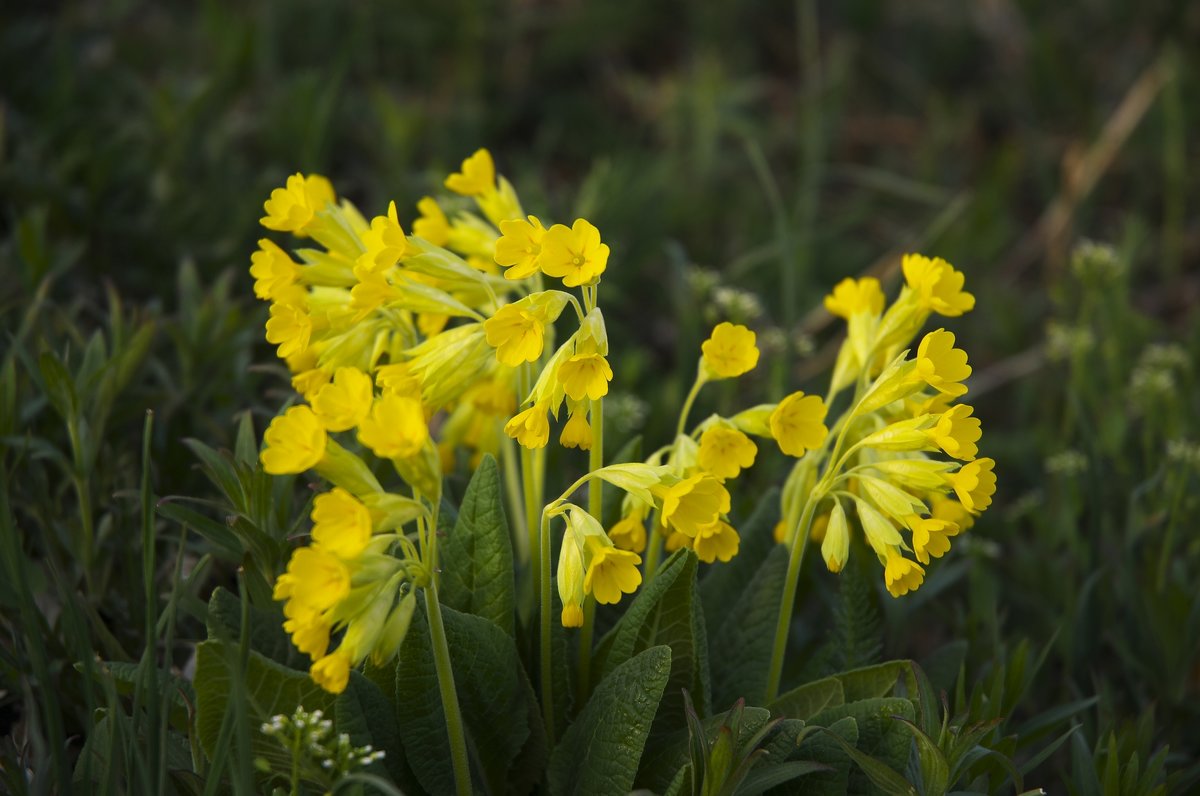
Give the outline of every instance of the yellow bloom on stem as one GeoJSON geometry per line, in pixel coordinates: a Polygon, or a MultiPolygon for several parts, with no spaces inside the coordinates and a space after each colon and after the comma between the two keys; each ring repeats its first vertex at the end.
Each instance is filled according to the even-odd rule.
{"type": "Polygon", "coordinates": [[[585,219],[576,219],[571,228],[558,224],[553,225],[542,238],[540,260],[540,268],[546,275],[562,279],[565,286],[574,287],[595,282],[605,271],[610,251],[609,247],[601,241],[599,230],[585,219]]]}
{"type": "Polygon", "coordinates": [[[344,691],[348,683],[350,669],[352,662],[347,654],[339,649],[317,660],[310,669],[310,676],[321,688],[330,693],[339,694],[344,691]]]}
{"type": "Polygon", "coordinates": [[[367,250],[357,258],[356,264],[358,268],[367,273],[378,273],[393,266],[405,255],[409,248],[406,236],[399,222],[396,204],[391,201],[386,216],[377,216],[372,219],[370,229],[362,235],[362,241],[367,250]]]}
{"type": "Polygon", "coordinates": [[[959,396],[967,392],[967,387],[959,383],[969,377],[972,371],[967,362],[967,353],[961,349],[954,348],[955,335],[943,329],[939,329],[925,335],[918,346],[915,375],[939,391],[952,396],[959,396]]]}
{"type": "Polygon", "coordinates": [[[592,430],[587,419],[587,410],[582,406],[577,406],[570,414],[567,422],[564,426],[560,436],[560,444],[567,448],[577,448],[587,451],[591,449],[592,443],[592,430]]]}
{"type": "Polygon", "coordinates": [[[947,474],[945,478],[966,510],[978,514],[989,507],[996,489],[996,477],[994,471],[995,461],[990,458],[982,458],[966,463],[955,473],[947,474]]]}
{"type": "Polygon", "coordinates": [[[641,562],[641,557],[633,552],[619,549],[609,543],[600,541],[594,537],[588,537],[588,544],[591,555],[584,581],[584,591],[595,596],[599,604],[614,604],[619,602],[623,593],[633,593],[642,582],[642,576],[638,566],[641,562]]]}
{"type": "Polygon", "coordinates": [[[293,618],[284,619],[283,628],[291,637],[293,644],[299,651],[315,660],[325,655],[329,645],[331,626],[318,615],[314,614],[304,620],[293,618]]]}
{"type": "Polygon", "coordinates": [[[328,431],[343,431],[356,427],[371,410],[374,394],[374,388],[371,376],[354,367],[338,367],[335,372],[332,381],[321,388],[312,401],[313,410],[328,431]]]}
{"type": "Polygon", "coordinates": [[[931,497],[929,502],[931,517],[955,524],[963,532],[967,531],[974,525],[975,517],[959,501],[936,492],[931,497]]]}
{"type": "Polygon", "coordinates": [[[741,375],[756,367],[759,357],[755,333],[745,326],[722,322],[714,328],[709,338],[702,343],[702,358],[705,369],[711,378],[733,378],[741,375]]]}
{"type": "Polygon", "coordinates": [[[973,460],[978,454],[977,443],[981,437],[981,424],[978,418],[972,417],[973,408],[963,403],[952,407],[940,416],[934,426],[924,431],[930,440],[950,456],[965,461],[973,460]]]}
{"type": "Polygon", "coordinates": [[[852,316],[860,313],[879,314],[883,309],[885,298],[878,279],[871,276],[859,279],[847,278],[837,284],[830,295],[825,297],[824,304],[827,311],[834,315],[848,320],[852,316]]]}
{"type": "Polygon", "coordinates": [[[281,358],[285,359],[304,352],[308,347],[313,329],[313,321],[304,306],[292,303],[276,302],[270,306],[270,316],[266,324],[266,337],[267,341],[278,346],[277,355],[281,358]]]}
{"type": "Polygon", "coordinates": [[[924,570],[919,564],[906,558],[895,548],[890,548],[887,555],[885,570],[885,584],[892,597],[897,598],[917,589],[924,581],[924,570]]]}
{"type": "Polygon", "coordinates": [[[622,517],[608,532],[609,537],[617,548],[641,554],[645,550],[647,541],[647,534],[643,515],[635,512],[622,517]]]}
{"type": "Polygon", "coordinates": [[[692,545],[693,549],[699,558],[706,563],[713,563],[717,560],[728,562],[737,554],[740,543],[740,537],[734,528],[724,521],[719,520],[699,528],[692,545]]]}
{"type": "Polygon", "coordinates": [[[384,393],[373,401],[369,414],[358,423],[358,439],[380,458],[406,459],[420,452],[429,436],[421,402],[417,399],[392,393],[384,393]]]}
{"type": "Polygon", "coordinates": [[[330,491],[316,496],[311,514],[313,522],[312,537],[315,544],[341,558],[350,559],[358,557],[370,542],[373,526],[370,513],[365,505],[345,489],[336,487],[330,491]]]}
{"type": "Polygon", "coordinates": [[[510,367],[517,367],[523,363],[537,360],[541,355],[544,344],[544,322],[539,315],[514,304],[508,304],[499,308],[493,316],[484,321],[483,325],[488,344],[496,349],[496,357],[501,363],[510,367]]]}
{"type": "Polygon", "coordinates": [[[291,378],[291,384],[294,390],[304,396],[305,399],[311,401],[315,396],[331,379],[331,374],[327,369],[314,367],[297,373],[291,378]]]}
{"type": "Polygon", "coordinates": [[[849,530],[848,523],[844,510],[839,502],[835,501],[833,509],[829,515],[823,538],[821,542],[821,553],[829,572],[839,573],[847,563],[849,552],[849,530]]]}
{"type": "Polygon", "coordinates": [[[420,398],[421,392],[421,381],[411,370],[407,362],[398,362],[379,366],[375,371],[375,383],[384,392],[412,398],[420,398]]]}
{"type": "Polygon", "coordinates": [[[277,231],[290,232],[303,237],[318,211],[322,210],[337,199],[332,186],[327,179],[318,175],[304,176],[298,173],[289,177],[284,188],[275,188],[264,205],[266,216],[259,221],[266,228],[277,231]]]}
{"type": "Polygon", "coordinates": [[[281,593],[289,596],[289,605],[296,603],[314,612],[321,612],[333,607],[345,599],[350,594],[351,580],[350,572],[340,559],[331,553],[318,547],[310,546],[294,549],[285,574],[278,579],[285,585],[277,584],[274,597],[279,600],[281,593]]]}
{"type": "Polygon", "coordinates": [[[573,531],[568,522],[568,528],[563,538],[555,577],[556,585],[563,608],[561,614],[561,622],[564,627],[581,627],[583,623],[582,603],[585,597],[584,583],[585,573],[581,537],[573,531]]]}
{"type": "Polygon", "coordinates": [[[417,208],[420,215],[413,223],[413,234],[425,240],[435,246],[443,247],[447,244],[451,235],[451,226],[444,212],[434,198],[426,196],[417,202],[417,208]]]}
{"type": "Polygon", "coordinates": [[[520,219],[500,221],[499,228],[501,236],[495,243],[495,262],[507,268],[504,274],[505,278],[511,280],[523,279],[534,275],[539,272],[539,259],[546,230],[537,216],[529,215],[528,220],[520,219]]]}
{"type": "Polygon", "coordinates": [[[533,449],[544,447],[547,443],[549,438],[549,424],[547,416],[548,408],[545,404],[537,403],[513,417],[505,424],[504,429],[505,434],[514,439],[524,448],[533,449]]]}
{"type": "Polygon", "coordinates": [[[300,265],[292,260],[286,252],[271,240],[265,238],[258,241],[259,249],[251,255],[250,275],[255,278],[254,291],[257,298],[265,300],[276,300],[288,289],[295,285],[300,276],[300,265]]]}
{"type": "Polygon", "coordinates": [[[712,524],[723,514],[729,511],[731,504],[730,495],[719,479],[707,473],[698,473],[665,488],[660,486],[657,490],[662,500],[661,523],[690,538],[695,538],[701,526],[712,524]]]}
{"type": "Polygon", "coordinates": [[[902,268],[908,287],[915,292],[922,307],[948,317],[959,316],[973,309],[976,297],[962,289],[966,277],[941,258],[929,258],[919,254],[906,254],[902,259],[902,268]]]}
{"type": "Polygon", "coordinates": [[[809,450],[822,445],[829,431],[824,424],[827,408],[820,396],[808,395],[798,390],[780,402],[770,416],[769,423],[772,435],[784,453],[796,457],[801,457],[809,450]]]}
{"type": "Polygon", "coordinates": [[[303,405],[290,407],[284,414],[273,419],[264,434],[265,447],[259,456],[266,472],[275,475],[300,473],[317,465],[324,456],[328,437],[325,428],[310,407],[303,405]]]}
{"type": "Polygon", "coordinates": [[[678,531],[672,530],[667,536],[664,542],[664,548],[667,553],[672,553],[679,549],[686,548],[690,549],[693,542],[693,537],[690,537],[678,531]]]}
{"type": "Polygon", "coordinates": [[[742,470],[753,465],[757,451],[755,443],[745,434],[734,428],[718,424],[711,426],[703,432],[700,439],[698,457],[700,467],[718,478],[725,479],[736,478],[742,470]]]}
{"type": "Polygon", "coordinates": [[[486,149],[482,147],[462,162],[461,171],[449,175],[445,181],[445,187],[457,193],[467,196],[478,196],[495,190],[495,168],[491,153],[486,149]]]}
{"type": "Polygon", "coordinates": [[[602,355],[593,352],[574,354],[561,364],[556,374],[567,396],[576,401],[587,399],[596,400],[607,394],[609,381],[613,378],[613,372],[607,360],[602,355]]]}
{"type": "Polygon", "coordinates": [[[904,518],[904,522],[912,532],[912,547],[917,559],[923,564],[929,564],[930,557],[939,558],[949,550],[951,545],[949,538],[957,535],[960,531],[956,524],[935,518],[926,518],[915,515],[910,515],[904,518]]]}

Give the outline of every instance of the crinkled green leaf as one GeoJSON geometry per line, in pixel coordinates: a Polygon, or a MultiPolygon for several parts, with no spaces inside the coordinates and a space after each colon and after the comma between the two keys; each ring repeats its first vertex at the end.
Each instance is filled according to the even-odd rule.
{"type": "Polygon", "coordinates": [[[788,549],[780,544],[770,554],[758,573],[747,582],[741,595],[725,614],[715,634],[711,634],[711,652],[714,705],[731,704],[740,697],[752,702],[762,702],[765,697],[773,641],[788,562],[788,549]]]}
{"type": "Polygon", "coordinates": [[[440,594],[443,603],[457,610],[491,620],[510,636],[514,635],[514,570],[509,527],[503,504],[504,497],[497,465],[493,457],[485,455],[471,480],[462,501],[453,529],[441,547],[441,567],[443,571],[440,594]]]}
{"type": "Polygon", "coordinates": [[[550,790],[552,795],[584,794],[588,796],[623,795],[631,791],[651,728],[671,672],[672,656],[669,647],[657,646],[646,650],[619,665],[602,680],[577,718],[569,727],[552,754],[548,774],[550,790]]]}
{"type": "Polygon", "coordinates": [[[845,703],[842,682],[836,677],[827,677],[798,687],[778,697],[769,707],[773,715],[806,720],[827,708],[845,703]]]}
{"type": "MultiPolygon", "coordinates": [[[[250,618],[250,632],[249,639],[251,649],[291,669],[307,672],[311,664],[310,658],[296,649],[282,626],[284,619],[281,611],[267,611],[251,606],[249,610],[250,618]]],[[[209,638],[221,640],[236,640],[240,634],[242,605],[238,597],[222,587],[217,587],[211,596],[208,607],[207,626],[209,638]]]]}

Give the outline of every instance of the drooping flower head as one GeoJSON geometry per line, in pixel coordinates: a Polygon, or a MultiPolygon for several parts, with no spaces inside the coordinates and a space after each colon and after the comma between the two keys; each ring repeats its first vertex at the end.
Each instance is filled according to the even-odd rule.
{"type": "Polygon", "coordinates": [[[885,299],[878,279],[870,276],[859,279],[847,278],[837,284],[830,295],[825,297],[824,304],[827,311],[834,315],[848,320],[856,314],[865,313],[876,315],[882,311],[885,299]]]}
{"type": "Polygon", "coordinates": [[[605,271],[610,251],[607,244],[602,243],[599,230],[585,219],[577,219],[570,228],[560,224],[553,225],[542,238],[539,260],[541,269],[547,276],[562,278],[564,286],[575,287],[595,282],[605,271]]]}
{"type": "Polygon", "coordinates": [[[705,430],[701,435],[697,460],[701,468],[721,479],[730,479],[738,477],[742,469],[750,467],[755,461],[757,448],[753,441],[745,434],[733,427],[721,424],[714,424],[705,430]]]}
{"type": "Polygon", "coordinates": [[[919,254],[906,254],[902,259],[902,268],[908,287],[917,295],[920,306],[947,317],[957,317],[973,309],[975,304],[975,297],[962,289],[966,277],[941,258],[929,258],[919,254]]]}
{"type": "Polygon", "coordinates": [[[703,365],[710,378],[720,379],[737,377],[753,369],[757,365],[759,357],[755,333],[744,326],[723,322],[714,328],[709,338],[701,344],[703,365]]]}
{"type": "Polygon", "coordinates": [[[261,219],[262,225],[270,230],[289,232],[301,237],[305,236],[317,212],[336,200],[332,186],[326,178],[318,175],[303,175],[298,173],[289,177],[284,188],[273,189],[270,197],[263,205],[267,215],[261,219]]]}
{"type": "Polygon", "coordinates": [[[780,402],[770,416],[770,429],[781,450],[790,456],[801,457],[809,450],[819,447],[825,440],[828,430],[824,423],[827,408],[820,396],[806,395],[801,391],[796,391],[780,402]]]}
{"type": "Polygon", "coordinates": [[[290,407],[284,414],[274,418],[264,434],[265,447],[260,455],[265,472],[275,475],[300,473],[317,465],[325,454],[327,439],[326,430],[310,407],[303,405],[290,407]]]}

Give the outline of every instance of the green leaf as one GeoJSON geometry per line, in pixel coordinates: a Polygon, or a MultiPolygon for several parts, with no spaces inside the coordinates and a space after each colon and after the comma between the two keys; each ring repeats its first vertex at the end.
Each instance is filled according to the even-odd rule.
{"type": "Polygon", "coordinates": [[[754,511],[747,520],[737,527],[741,539],[738,554],[729,562],[708,567],[706,575],[700,583],[700,592],[704,610],[710,629],[718,627],[743,593],[747,584],[753,581],[772,550],[778,547],[773,538],[773,529],[779,514],[779,503],[778,490],[772,489],[760,499],[754,511]]]}
{"type": "Polygon", "coordinates": [[[773,641],[788,562],[788,548],[779,544],[770,553],[758,574],[748,580],[741,595],[726,613],[712,638],[711,648],[714,704],[730,704],[740,697],[752,702],[764,702],[773,641]]]}
{"type": "Polygon", "coordinates": [[[632,788],[651,727],[672,669],[672,651],[663,645],[646,650],[616,667],[599,685],[575,722],[570,725],[551,757],[548,773],[550,792],[556,796],[563,794],[627,794],[632,788]]]}
{"type": "Polygon", "coordinates": [[[823,764],[810,761],[798,761],[786,762],[773,766],[767,767],[760,761],[742,782],[735,792],[736,796],[756,796],[772,788],[813,773],[826,771],[830,768],[823,764]]]}
{"type": "Polygon", "coordinates": [[[209,640],[197,645],[195,686],[197,699],[196,731],[203,751],[211,759],[214,754],[222,723],[233,690],[232,677],[241,678],[247,713],[251,722],[251,748],[254,756],[266,758],[282,771],[291,763],[288,754],[276,741],[257,732],[258,725],[279,714],[292,714],[298,705],[309,711],[320,709],[330,715],[334,704],[334,697],[314,683],[307,673],[288,668],[254,651],[250,651],[244,674],[231,671],[231,663],[239,655],[236,646],[222,641],[209,640]]]}
{"type": "MultiPolygon", "coordinates": [[[[729,724],[737,708],[698,721],[698,725],[678,731],[663,739],[649,745],[645,751],[638,775],[638,785],[657,791],[664,789],[679,769],[692,761],[698,765],[707,759],[707,751],[723,725],[729,724]],[[701,758],[701,745],[704,751],[701,758]]],[[[742,706],[738,733],[738,744],[743,747],[755,735],[764,729],[770,720],[770,713],[764,708],[742,706]]]]}
{"type": "Polygon", "coordinates": [[[240,560],[245,551],[241,540],[228,526],[175,502],[165,499],[156,504],[157,514],[194,530],[217,548],[213,552],[222,558],[235,561],[240,560]]]}
{"type": "Polygon", "coordinates": [[[924,794],[928,796],[941,796],[946,793],[950,777],[950,768],[945,756],[934,739],[912,722],[902,720],[898,720],[901,725],[909,730],[916,743],[924,794]]]}
{"type": "Polygon", "coordinates": [[[907,694],[915,696],[917,692],[917,684],[910,660],[897,660],[832,675],[842,683],[845,703],[887,696],[893,694],[897,684],[903,679],[907,694]]]}
{"type": "Polygon", "coordinates": [[[185,444],[201,462],[202,469],[210,481],[221,490],[231,505],[239,512],[246,512],[246,495],[231,457],[215,450],[197,439],[184,439],[185,444]]]}
{"type": "Polygon", "coordinates": [[[497,463],[491,455],[485,455],[471,480],[465,494],[452,531],[441,547],[443,576],[439,591],[442,603],[457,610],[491,620],[510,636],[514,636],[514,570],[509,527],[503,504],[503,494],[497,463]]]}
{"type": "Polygon", "coordinates": [[[653,734],[656,739],[686,726],[683,691],[687,690],[694,700],[696,711],[702,715],[708,712],[710,703],[705,662],[700,656],[703,630],[696,584],[697,558],[690,550],[680,550],[673,554],[662,566],[652,582],[637,594],[624,615],[610,632],[611,642],[602,642],[605,653],[595,666],[599,680],[623,663],[649,648],[664,645],[670,648],[672,655],[671,671],[661,709],[654,725],[653,734]]]}
{"type": "Polygon", "coordinates": [[[836,677],[828,677],[801,686],[780,696],[769,707],[773,715],[803,720],[807,720],[828,707],[844,704],[845,700],[842,682],[836,677]]]}
{"type": "Polygon", "coordinates": [[[854,763],[837,739],[842,740],[850,744],[856,744],[859,736],[857,724],[853,718],[845,717],[826,728],[827,732],[815,732],[802,740],[795,756],[801,759],[821,763],[828,767],[827,771],[814,773],[804,780],[804,793],[819,796],[845,796],[849,791],[849,776],[854,763]]]}
{"type": "Polygon", "coordinates": [[[854,760],[876,788],[892,796],[916,796],[916,788],[901,776],[889,766],[849,744],[836,735],[832,735],[836,742],[840,744],[845,752],[854,760]]]}
{"type": "Polygon", "coordinates": [[[39,368],[45,387],[47,397],[61,418],[67,420],[77,415],[79,403],[74,382],[64,364],[52,353],[47,351],[39,357],[39,368]]]}
{"type": "MultiPolygon", "coordinates": [[[[827,709],[811,719],[811,724],[827,727],[846,717],[854,719],[858,729],[857,750],[880,761],[891,768],[893,772],[904,770],[907,766],[913,742],[910,733],[893,717],[899,717],[912,722],[915,718],[914,703],[908,699],[891,697],[864,699],[827,709]]],[[[852,770],[850,780],[851,791],[866,789],[868,784],[852,770]]],[[[860,764],[860,768],[875,782],[873,774],[860,764]]]]}
{"type": "MultiPolygon", "coordinates": [[[[480,780],[475,785],[493,793],[504,792],[511,770],[531,735],[543,733],[529,685],[512,639],[490,620],[443,607],[443,615],[454,678],[473,772],[480,780]]],[[[397,718],[405,754],[422,788],[431,793],[449,793],[455,791],[447,732],[425,611],[418,610],[400,650],[396,671],[397,718]]]]}
{"type": "MultiPolygon", "coordinates": [[[[249,610],[250,618],[249,640],[251,649],[267,658],[291,669],[307,672],[311,664],[310,658],[295,648],[289,636],[282,628],[284,618],[280,610],[268,611],[251,606],[249,610]]],[[[225,640],[235,640],[240,637],[242,608],[240,598],[222,587],[217,587],[211,596],[208,607],[207,628],[210,639],[225,640]]]]}
{"type": "Polygon", "coordinates": [[[401,742],[394,708],[382,690],[368,678],[357,671],[352,671],[346,690],[337,696],[334,709],[337,732],[348,734],[353,745],[359,747],[369,744],[375,749],[386,752],[383,760],[372,763],[365,771],[390,779],[407,792],[416,792],[420,788],[406,760],[401,742]]]}

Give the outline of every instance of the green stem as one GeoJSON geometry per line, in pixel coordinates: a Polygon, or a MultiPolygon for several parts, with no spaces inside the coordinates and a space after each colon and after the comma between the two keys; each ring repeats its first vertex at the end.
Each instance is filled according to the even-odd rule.
{"type": "Polygon", "coordinates": [[[457,794],[461,796],[470,796],[472,791],[466,745],[458,697],[456,692],[447,639],[438,598],[436,581],[431,577],[429,585],[425,587],[426,606],[440,694],[443,704],[457,794]]]}
{"type": "Polygon", "coordinates": [[[1168,525],[1164,537],[1157,568],[1157,588],[1160,593],[1165,587],[1172,549],[1174,545],[1175,530],[1179,513],[1179,509],[1185,489],[1184,489],[1189,479],[1187,472],[1181,472],[1172,497],[1170,510],[1168,516],[1168,525]]]}
{"type": "Polygon", "coordinates": [[[643,573],[644,587],[648,586],[654,575],[661,557],[664,541],[661,531],[661,525],[659,521],[659,512],[656,510],[650,513],[649,529],[645,563],[643,573]]]}
{"type": "Polygon", "coordinates": [[[504,469],[504,479],[510,515],[513,519],[513,528],[518,530],[513,535],[513,544],[516,551],[518,569],[528,565],[530,560],[529,535],[519,530],[520,518],[525,516],[523,497],[520,485],[520,461],[516,444],[512,439],[505,437],[501,451],[504,469]]]}
{"type": "MultiPolygon", "coordinates": [[[[595,600],[589,597],[583,602],[584,617],[579,638],[578,679],[579,698],[581,704],[585,700],[590,679],[590,669],[594,628],[595,600]]],[[[603,399],[591,400],[591,423],[592,439],[589,457],[589,472],[594,472],[604,467],[603,446],[603,399]]],[[[599,478],[592,478],[589,483],[589,513],[603,524],[603,481],[599,478]]]]}
{"type": "Polygon", "coordinates": [[[685,399],[678,421],[675,436],[675,441],[684,434],[686,427],[686,421],[700,390],[707,381],[704,375],[702,362],[698,367],[696,378],[690,390],[685,399]]]}
{"type": "Polygon", "coordinates": [[[802,515],[793,530],[792,544],[784,587],[774,639],[766,695],[767,701],[771,702],[778,696],[784,659],[798,584],[799,575],[807,546],[811,523],[815,509],[820,499],[820,490],[815,490],[806,504],[802,515]]]}
{"type": "Polygon", "coordinates": [[[543,718],[548,741],[548,748],[553,748],[555,739],[553,696],[552,643],[551,633],[553,616],[552,612],[550,559],[550,518],[543,512],[541,523],[541,548],[543,552],[540,558],[540,593],[541,597],[540,624],[540,684],[543,718]]]}

